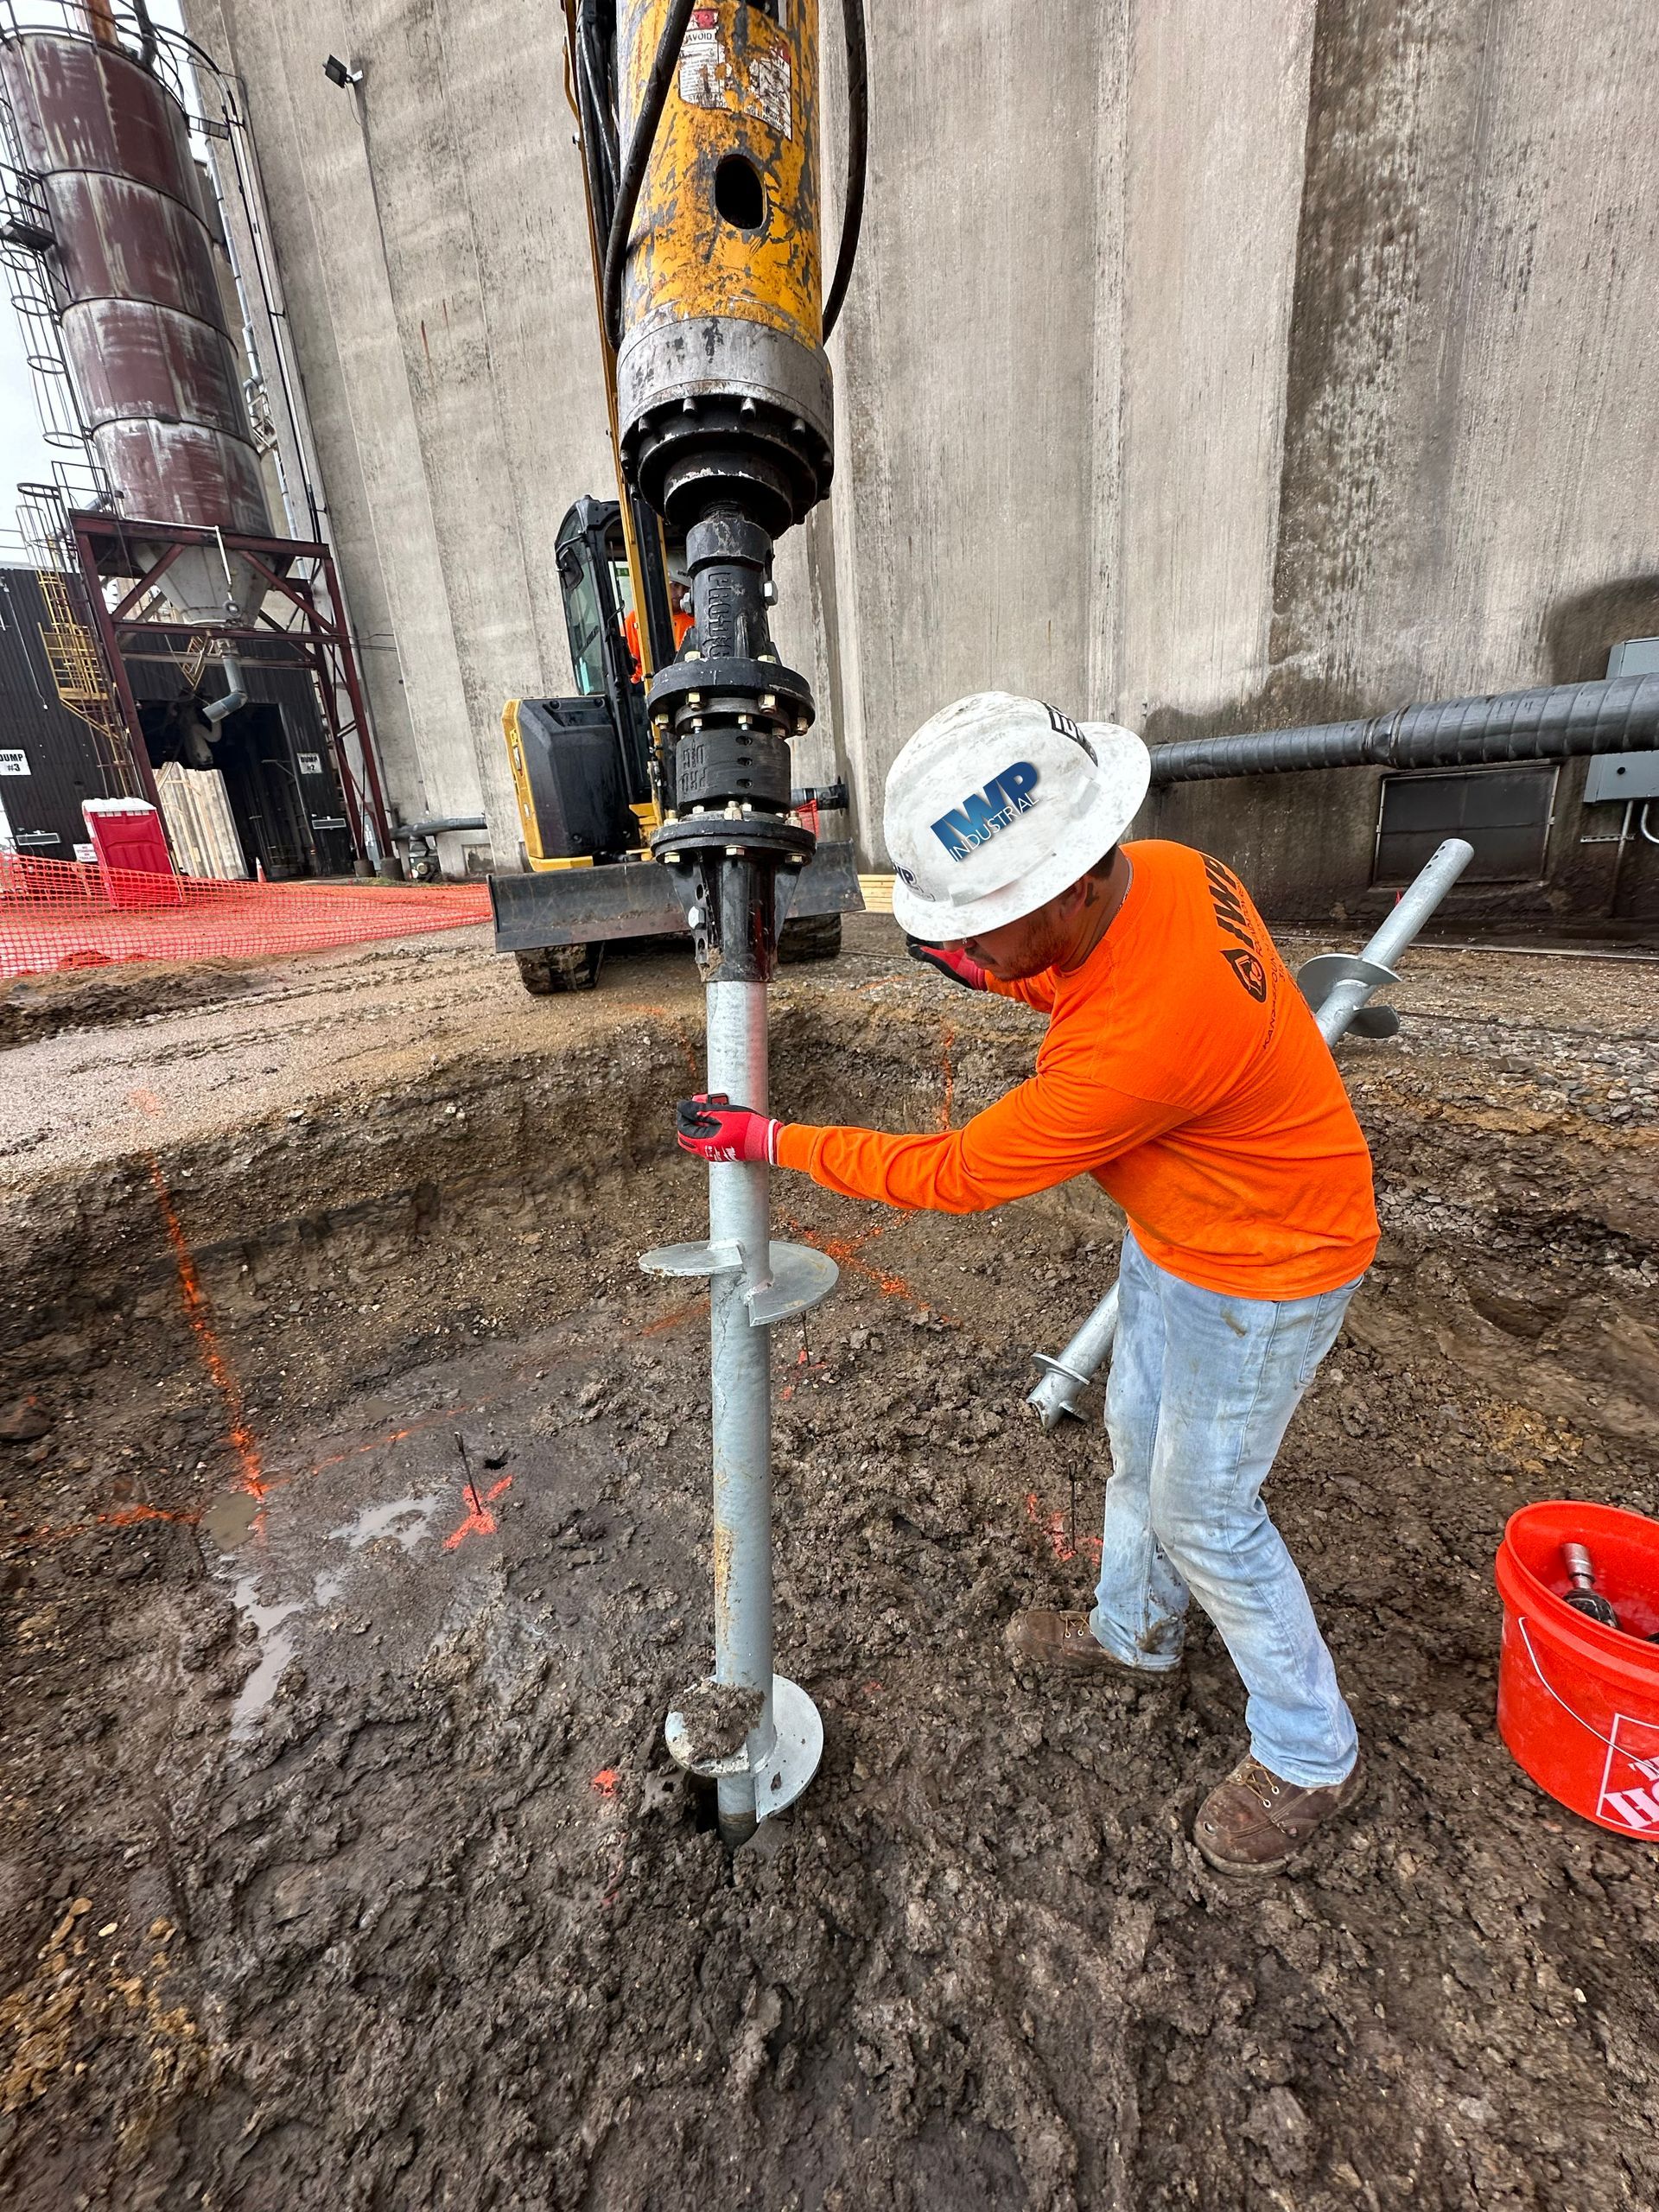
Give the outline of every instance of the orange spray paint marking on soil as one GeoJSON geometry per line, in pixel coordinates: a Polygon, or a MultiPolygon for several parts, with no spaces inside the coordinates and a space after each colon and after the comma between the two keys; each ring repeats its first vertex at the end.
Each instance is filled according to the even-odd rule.
{"type": "Polygon", "coordinates": [[[10,1540],[21,1548],[31,1548],[73,1540],[101,1527],[124,1527],[147,1522],[173,1522],[188,1526],[197,1525],[202,1516],[198,1510],[171,1510],[143,1504],[132,1504],[117,1508],[80,1522],[55,1527],[42,1526],[10,1540]]]}
{"type": "Polygon", "coordinates": [[[696,1316],[706,1313],[709,1303],[706,1294],[645,1325],[635,1332],[635,1340],[644,1340],[667,1331],[696,1316]]]}
{"type": "Polygon", "coordinates": [[[196,1340],[199,1355],[222,1401],[226,1418],[226,1440],[238,1462],[242,1488],[256,1498],[265,1495],[270,1486],[264,1478],[259,1450],[248,1423],[240,1382],[226,1358],[213,1322],[211,1306],[201,1287],[196,1266],[159,1160],[151,1154],[147,1163],[175,1265],[185,1313],[196,1340]]]}
{"type": "Polygon", "coordinates": [[[1075,1560],[1080,1551],[1092,1551],[1096,1567],[1103,1547],[1097,1535],[1077,1536],[1077,1545],[1070,1541],[1065,1513],[1044,1513],[1034,1491],[1027,1491],[1027,1520],[1035,1526],[1040,1526],[1056,1560],[1075,1560]]]}
{"type": "Polygon", "coordinates": [[[840,1267],[851,1270],[876,1285],[885,1294],[922,1303],[905,1278],[876,1268],[859,1257],[864,1247],[884,1232],[880,1224],[855,1237],[841,1238],[821,1236],[790,1216],[785,1218],[791,1233],[824,1253],[840,1267]]]}
{"type": "Polygon", "coordinates": [[[484,1410],[493,1401],[482,1399],[437,1409],[365,1442],[325,1457],[307,1468],[297,1470],[289,1475],[267,1478],[273,1487],[304,1476],[315,1475],[360,1456],[386,1448],[434,1426],[453,1421],[457,1415],[484,1410]]]}
{"type": "Polygon", "coordinates": [[[590,1787],[601,1798],[612,1801],[616,1797],[620,1779],[619,1770],[604,1767],[591,1778],[590,1787]]]}
{"type": "Polygon", "coordinates": [[[470,1534],[490,1535],[498,1533],[498,1522],[489,1508],[512,1484],[514,1478],[510,1475],[500,1478],[486,1491],[481,1503],[469,1505],[465,1519],[442,1541],[445,1551],[454,1550],[470,1534]]]}
{"type": "Polygon", "coordinates": [[[840,1267],[856,1274],[874,1285],[884,1295],[900,1300],[933,1313],[938,1319],[953,1326],[958,1325],[953,1317],[923,1298],[904,1277],[872,1266],[859,1256],[864,1247],[884,1232],[880,1224],[854,1238],[838,1238],[818,1235],[791,1217],[784,1217],[791,1234],[824,1253],[840,1267]]]}
{"type": "Polygon", "coordinates": [[[1067,1514],[1058,1510],[1045,1516],[1036,1493],[1033,1491],[1026,1494],[1025,1503],[1027,1522],[1042,1527],[1056,1561],[1069,1562],[1081,1552],[1092,1552],[1097,1565],[1103,1548],[1102,1540],[1092,1536],[1082,1536],[1075,1548],[1070,1541],[1067,1514]]]}

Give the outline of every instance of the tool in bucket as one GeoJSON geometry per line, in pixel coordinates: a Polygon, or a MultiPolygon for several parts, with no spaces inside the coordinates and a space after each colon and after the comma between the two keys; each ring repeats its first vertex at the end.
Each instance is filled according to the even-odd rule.
{"type": "Polygon", "coordinates": [[[1588,1549],[1580,1542],[1569,1541],[1561,1546],[1561,1554],[1572,1586],[1564,1595],[1564,1602],[1576,1611],[1605,1626],[1618,1630],[1622,1624],[1611,1603],[1596,1588],[1594,1567],[1588,1549]]]}
{"type": "Polygon", "coordinates": [[[1498,1681],[1497,1719],[1502,1738],[1525,1772],[1558,1802],[1600,1827],[1625,1836],[1659,1843],[1659,1522],[1618,1509],[1554,1500],[1523,1508],[1511,1516],[1498,1552],[1495,1573],[1505,1612],[1498,1681]],[[1614,1622],[1572,1601],[1586,1595],[1600,1597],[1614,1622]]]}

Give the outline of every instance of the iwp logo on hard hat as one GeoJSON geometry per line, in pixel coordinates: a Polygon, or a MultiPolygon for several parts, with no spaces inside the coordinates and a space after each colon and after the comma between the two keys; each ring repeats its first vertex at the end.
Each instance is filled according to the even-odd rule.
{"type": "Polygon", "coordinates": [[[887,777],[883,827],[895,872],[893,911],[902,927],[929,942],[947,942],[1016,919],[1061,892],[1103,855],[1128,824],[1147,789],[1150,758],[1138,737],[1114,724],[1080,724],[1045,702],[1004,692],[982,692],[957,700],[929,718],[901,750],[887,777]]]}
{"type": "Polygon", "coordinates": [[[960,862],[1032,806],[1039,778],[1036,766],[1029,761],[1015,761],[988,782],[982,790],[968,794],[957,809],[950,810],[930,826],[955,861],[960,862]]]}

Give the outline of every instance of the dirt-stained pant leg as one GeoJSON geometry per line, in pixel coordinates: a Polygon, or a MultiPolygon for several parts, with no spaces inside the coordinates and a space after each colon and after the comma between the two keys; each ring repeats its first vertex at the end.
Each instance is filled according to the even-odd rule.
{"type": "Polygon", "coordinates": [[[1107,1410],[1116,1469],[1107,1491],[1101,1579],[1091,1625],[1104,1645],[1131,1662],[1167,1666],[1179,1653],[1185,1593],[1191,1592],[1215,1623],[1249,1692],[1246,1714],[1253,1754],[1279,1777],[1303,1787],[1324,1787],[1345,1778],[1357,1754],[1357,1732],[1300,1574],[1260,1496],[1295,1405],[1336,1337],[1354,1285],[1298,1301],[1249,1300],[1198,1289],[1155,1267],[1129,1236],[1124,1243],[1121,1316],[1107,1410]]]}
{"type": "Polygon", "coordinates": [[[1107,1486],[1100,1583],[1090,1626],[1097,1640],[1119,1658],[1152,1671],[1172,1669],[1180,1662],[1189,1591],[1154,1536],[1150,1516],[1150,1493],[1166,1346],[1164,1309],[1148,1262],[1131,1265],[1132,1236],[1125,1239],[1119,1280],[1120,1306],[1104,1413],[1114,1470],[1107,1486]]]}

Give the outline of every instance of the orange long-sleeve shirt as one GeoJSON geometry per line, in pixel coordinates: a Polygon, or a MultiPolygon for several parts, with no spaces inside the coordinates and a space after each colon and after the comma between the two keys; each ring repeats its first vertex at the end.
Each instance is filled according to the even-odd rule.
{"type": "Polygon", "coordinates": [[[1126,846],[1133,873],[1129,892],[1103,940],[1080,967],[991,988],[1050,1014],[1034,1075],[957,1131],[938,1135],[884,1134],[853,1128],[786,1124],[778,1134],[777,1160],[840,1192],[911,1208],[971,1213],[1088,1173],[1122,1206],[1148,1256],[1180,1279],[1219,1293],[1277,1300],[1305,1297],[1351,1282],[1370,1263],[1378,1237],[1369,1153],[1332,1057],[1243,886],[1219,863],[1185,846],[1151,840],[1126,846]]]}

